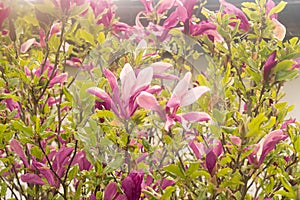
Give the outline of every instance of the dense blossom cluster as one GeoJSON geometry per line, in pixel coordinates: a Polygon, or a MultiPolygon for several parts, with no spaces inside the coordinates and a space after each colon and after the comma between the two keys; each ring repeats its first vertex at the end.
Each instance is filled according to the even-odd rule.
{"type": "Polygon", "coordinates": [[[300,138],[299,133],[300,127],[296,119],[286,117],[293,108],[281,100],[283,94],[281,90],[284,83],[297,77],[300,61],[297,57],[300,53],[298,37],[285,41],[286,28],[278,21],[278,14],[287,5],[283,1],[277,4],[272,0],[262,0],[254,2],[244,2],[241,9],[224,0],[220,0],[220,9],[211,11],[205,8],[205,2],[200,0],[147,0],[139,1],[144,8],[137,15],[133,26],[116,19],[117,7],[111,0],[60,0],[23,2],[3,0],[0,4],[0,186],[0,198],[29,199],[117,199],[121,200],[158,199],[298,199],[300,138]],[[209,62],[206,71],[199,72],[199,59],[204,57],[204,52],[209,62]]]}

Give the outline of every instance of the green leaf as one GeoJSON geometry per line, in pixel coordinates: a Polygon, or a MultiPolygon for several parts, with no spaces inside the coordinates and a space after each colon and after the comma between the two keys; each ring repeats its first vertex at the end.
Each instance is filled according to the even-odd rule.
{"type": "Polygon", "coordinates": [[[287,2],[283,1],[282,1],[273,8],[271,10],[268,14],[268,16],[269,18],[272,14],[281,12],[285,7],[287,4],[287,2]]]}
{"type": "Polygon", "coordinates": [[[37,146],[35,146],[30,149],[31,155],[35,156],[36,158],[41,159],[44,157],[42,150],[37,146]]]}
{"type": "Polygon", "coordinates": [[[77,33],[79,34],[80,38],[84,39],[84,40],[94,46],[96,46],[96,44],[94,40],[94,36],[90,33],[83,29],[79,29],[77,33]]]}
{"type": "Polygon", "coordinates": [[[174,191],[175,191],[175,187],[171,186],[168,186],[168,187],[164,189],[164,193],[161,198],[162,199],[171,199],[171,196],[174,191]]]}
{"type": "Polygon", "coordinates": [[[189,168],[185,171],[187,172],[185,172],[187,176],[189,176],[193,174],[194,172],[198,170],[200,166],[200,162],[195,162],[193,163],[189,163],[189,168]]]}
{"type": "Polygon", "coordinates": [[[34,135],[32,128],[25,126],[25,124],[24,123],[20,121],[14,121],[16,120],[12,121],[12,125],[14,128],[22,133],[23,133],[27,136],[30,137],[34,135]]]}
{"type": "Polygon", "coordinates": [[[97,40],[99,44],[103,43],[105,40],[106,39],[105,36],[104,32],[100,32],[98,35],[97,40]]]}
{"type": "Polygon", "coordinates": [[[171,173],[171,174],[181,178],[185,178],[185,176],[183,172],[179,166],[174,164],[171,164],[165,167],[164,168],[165,171],[171,173]]]}
{"type": "Polygon", "coordinates": [[[261,113],[259,114],[258,115],[258,116],[251,120],[251,121],[248,125],[248,130],[249,130],[247,134],[246,133],[246,137],[251,137],[256,134],[259,134],[261,130],[261,124],[269,119],[263,114],[265,113],[261,113]]]}

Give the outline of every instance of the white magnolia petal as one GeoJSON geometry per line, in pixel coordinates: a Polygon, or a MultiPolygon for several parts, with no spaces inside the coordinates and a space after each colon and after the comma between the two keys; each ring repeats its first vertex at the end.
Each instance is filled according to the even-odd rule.
{"type": "Polygon", "coordinates": [[[191,89],[183,95],[180,101],[180,106],[186,106],[191,104],[198,100],[198,98],[199,98],[205,93],[209,91],[209,88],[205,86],[199,86],[191,89]]]}
{"type": "Polygon", "coordinates": [[[126,63],[121,72],[120,75],[122,94],[123,99],[125,102],[125,104],[128,104],[128,102],[134,86],[136,82],[136,77],[134,72],[132,68],[129,63],[126,63]]]}
{"type": "Polygon", "coordinates": [[[137,78],[134,91],[138,90],[140,88],[150,85],[151,81],[152,81],[153,73],[153,69],[149,67],[146,68],[140,71],[137,77],[137,78]]]}
{"type": "Polygon", "coordinates": [[[192,72],[187,72],[182,80],[180,80],[174,89],[173,92],[172,96],[176,96],[177,98],[181,98],[188,90],[192,74],[190,73],[192,72]]]}
{"type": "Polygon", "coordinates": [[[151,67],[153,69],[153,73],[155,74],[159,74],[158,75],[164,72],[168,69],[172,67],[172,64],[164,62],[154,62],[156,63],[152,63],[149,67],[151,67]]]}

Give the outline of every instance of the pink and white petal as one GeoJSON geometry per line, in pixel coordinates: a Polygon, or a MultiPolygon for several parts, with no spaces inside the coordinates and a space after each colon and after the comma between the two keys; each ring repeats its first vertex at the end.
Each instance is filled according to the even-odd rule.
{"type": "Polygon", "coordinates": [[[173,92],[172,96],[176,96],[177,98],[181,98],[188,90],[191,79],[192,74],[190,73],[192,72],[187,72],[182,80],[180,80],[174,89],[173,92]]]}
{"type": "Polygon", "coordinates": [[[164,72],[173,66],[172,65],[172,64],[164,62],[154,62],[156,63],[152,63],[149,67],[151,67],[153,69],[153,73],[158,75],[164,72]]]}
{"type": "Polygon", "coordinates": [[[117,79],[113,73],[109,70],[108,69],[104,69],[103,74],[104,72],[104,74],[108,80],[109,83],[112,90],[114,91],[116,87],[119,91],[117,80],[117,79]]]}
{"type": "Polygon", "coordinates": [[[149,86],[152,80],[153,74],[153,69],[150,67],[148,67],[140,71],[137,77],[137,79],[134,91],[138,90],[140,88],[147,86],[149,86]]]}
{"type": "Polygon", "coordinates": [[[88,88],[87,91],[89,93],[93,95],[94,95],[100,99],[101,99],[106,102],[111,104],[112,103],[112,99],[111,98],[103,89],[95,87],[90,87],[92,88],[88,88]]]}
{"type": "Polygon", "coordinates": [[[20,53],[21,51],[21,53],[25,53],[29,50],[32,45],[36,43],[36,39],[34,38],[30,38],[32,39],[29,39],[21,45],[20,53]]]}
{"type": "Polygon", "coordinates": [[[146,109],[155,111],[161,114],[162,114],[162,110],[158,102],[155,97],[151,94],[147,92],[143,91],[142,91],[138,97],[136,99],[138,105],[143,108],[146,109]]]}
{"type": "Polygon", "coordinates": [[[177,76],[169,74],[154,74],[153,77],[154,78],[164,79],[169,80],[179,80],[179,78],[177,76]]]}
{"type": "Polygon", "coordinates": [[[146,90],[145,91],[151,94],[158,93],[160,93],[162,91],[162,87],[158,85],[155,85],[151,87],[146,90]]]}
{"type": "Polygon", "coordinates": [[[125,102],[125,104],[128,104],[129,99],[133,89],[136,83],[136,77],[135,73],[129,63],[126,63],[122,70],[120,74],[121,86],[122,93],[122,97],[125,102]]]}
{"type": "Polygon", "coordinates": [[[211,120],[211,118],[207,113],[203,112],[191,112],[183,114],[182,113],[182,117],[186,120],[193,123],[194,122],[200,122],[207,121],[211,120]]]}
{"type": "Polygon", "coordinates": [[[54,85],[59,83],[60,84],[64,84],[62,83],[66,82],[67,78],[68,78],[68,74],[67,73],[63,73],[59,75],[54,77],[50,82],[49,85],[50,88],[54,86],[54,85]]]}
{"type": "Polygon", "coordinates": [[[190,105],[196,101],[205,93],[209,91],[209,88],[205,86],[199,86],[194,88],[193,88],[188,91],[181,97],[180,102],[180,106],[185,106],[190,105]]]}

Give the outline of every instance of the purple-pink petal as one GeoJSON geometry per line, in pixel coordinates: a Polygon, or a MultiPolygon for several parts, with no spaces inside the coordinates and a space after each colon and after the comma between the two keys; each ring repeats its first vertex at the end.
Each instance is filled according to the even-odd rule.
{"type": "Polygon", "coordinates": [[[21,51],[21,53],[25,53],[29,50],[32,45],[36,43],[36,39],[34,38],[30,38],[32,39],[29,39],[21,45],[20,53],[21,51]]]}
{"type": "Polygon", "coordinates": [[[143,180],[144,173],[135,171],[131,171],[127,177],[122,181],[122,187],[126,196],[128,200],[139,200],[141,193],[141,188],[143,180]]]}
{"type": "Polygon", "coordinates": [[[56,76],[50,80],[49,86],[50,88],[54,86],[56,84],[64,84],[62,83],[66,82],[67,78],[68,78],[68,74],[67,73],[63,73],[61,74],[57,76],[56,76]]]}
{"type": "Polygon", "coordinates": [[[29,165],[25,155],[24,151],[22,147],[18,141],[14,139],[12,139],[10,143],[10,146],[11,150],[15,152],[20,158],[23,162],[26,167],[29,167],[29,165]]]}
{"type": "Polygon", "coordinates": [[[106,187],[104,193],[104,200],[113,200],[117,193],[117,188],[118,190],[117,184],[114,182],[110,182],[106,187]]]}
{"type": "Polygon", "coordinates": [[[23,182],[34,184],[40,185],[44,185],[45,184],[42,180],[41,177],[37,176],[39,175],[28,173],[21,175],[20,177],[23,182]]]}
{"type": "Polygon", "coordinates": [[[286,139],[287,137],[288,139],[288,135],[284,134],[282,130],[276,130],[274,131],[269,133],[266,137],[263,143],[262,151],[262,155],[260,156],[259,163],[260,165],[264,160],[264,159],[268,153],[274,149],[278,142],[279,143],[281,141],[286,139]]]}
{"type": "Polygon", "coordinates": [[[277,64],[278,61],[276,59],[276,51],[277,50],[273,51],[267,59],[263,67],[263,76],[265,81],[269,80],[272,70],[277,64]]]}
{"type": "Polygon", "coordinates": [[[193,88],[189,90],[181,97],[180,102],[180,106],[185,106],[190,105],[196,101],[205,93],[209,91],[209,88],[205,86],[199,86],[194,88],[193,88]]]}
{"type": "Polygon", "coordinates": [[[206,164],[207,170],[208,170],[211,175],[212,173],[214,168],[215,168],[217,157],[213,151],[211,150],[206,156],[206,164]]]}

